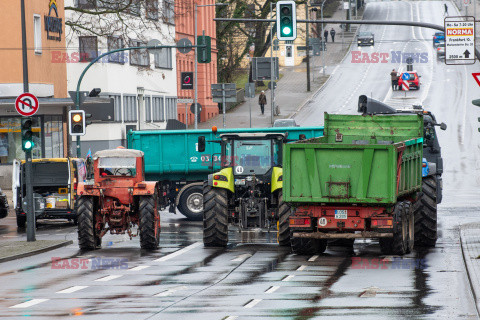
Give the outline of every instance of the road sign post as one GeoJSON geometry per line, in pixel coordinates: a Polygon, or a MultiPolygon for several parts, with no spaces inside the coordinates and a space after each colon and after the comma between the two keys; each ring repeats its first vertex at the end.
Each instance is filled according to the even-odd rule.
{"type": "Polygon", "coordinates": [[[445,64],[456,65],[471,64],[475,63],[475,21],[474,17],[465,16],[463,17],[446,17],[444,21],[445,29],[445,64]]]}
{"type": "Polygon", "coordinates": [[[190,98],[179,98],[178,100],[177,98],[177,103],[182,104],[180,103],[184,103],[185,105],[185,121],[186,129],[188,129],[188,104],[192,104],[194,100],[190,98]]]}
{"type": "Polygon", "coordinates": [[[211,87],[213,102],[222,103],[223,107],[223,128],[226,128],[226,102],[237,102],[236,93],[236,83],[220,83],[218,84],[212,84],[211,87]]]}

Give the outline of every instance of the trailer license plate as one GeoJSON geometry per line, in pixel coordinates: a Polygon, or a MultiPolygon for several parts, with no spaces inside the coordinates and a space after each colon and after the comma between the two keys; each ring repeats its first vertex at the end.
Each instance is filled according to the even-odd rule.
{"type": "Polygon", "coordinates": [[[335,210],[335,219],[347,219],[347,210],[335,210]]]}

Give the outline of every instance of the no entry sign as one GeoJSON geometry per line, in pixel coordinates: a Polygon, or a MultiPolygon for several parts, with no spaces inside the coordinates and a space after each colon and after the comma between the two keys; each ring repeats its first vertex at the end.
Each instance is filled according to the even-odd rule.
{"type": "Polygon", "coordinates": [[[24,93],[22,94],[16,98],[15,104],[15,108],[18,113],[23,116],[31,116],[35,114],[38,110],[39,108],[39,102],[36,96],[30,93],[24,93]]]}

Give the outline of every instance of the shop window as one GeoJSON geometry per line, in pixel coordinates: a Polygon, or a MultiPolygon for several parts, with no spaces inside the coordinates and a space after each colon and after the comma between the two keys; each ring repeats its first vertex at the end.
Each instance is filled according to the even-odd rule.
{"type": "Polygon", "coordinates": [[[63,127],[62,116],[57,115],[53,115],[49,116],[45,115],[44,118],[44,140],[45,158],[58,158],[63,157],[63,127]]]}

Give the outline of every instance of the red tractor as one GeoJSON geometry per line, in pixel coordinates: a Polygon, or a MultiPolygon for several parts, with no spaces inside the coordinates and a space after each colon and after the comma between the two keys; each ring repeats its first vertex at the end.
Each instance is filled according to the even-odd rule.
{"type": "Polygon", "coordinates": [[[131,238],[137,235],[132,233],[132,227],[137,225],[140,236],[141,249],[157,249],[159,244],[160,226],[160,218],[158,210],[158,191],[156,182],[146,182],[144,176],[144,152],[130,149],[114,149],[96,152],[93,158],[93,179],[88,179],[84,182],[78,184],[77,193],[76,210],[78,217],[78,227],[79,247],[83,250],[93,250],[101,247],[101,239],[109,230],[111,234],[128,234],[131,238]]]}

